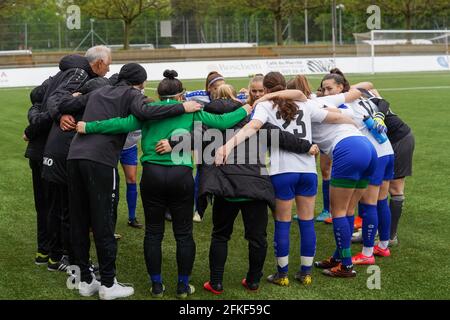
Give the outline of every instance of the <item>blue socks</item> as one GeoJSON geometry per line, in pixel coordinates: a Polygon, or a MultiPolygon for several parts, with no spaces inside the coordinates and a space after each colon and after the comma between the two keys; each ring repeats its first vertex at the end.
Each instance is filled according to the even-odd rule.
{"type": "Polygon", "coordinates": [[[161,274],[153,274],[155,275],[150,275],[150,276],[152,283],[162,283],[162,278],[161,274]]]}
{"type": "Polygon", "coordinates": [[[330,180],[322,180],[322,184],[323,202],[323,207],[326,211],[330,212],[330,180]]]}
{"type": "Polygon", "coordinates": [[[338,249],[342,264],[345,266],[352,266],[351,253],[351,236],[349,223],[347,217],[340,217],[338,218],[333,218],[333,227],[335,238],[337,249],[338,249]]]}
{"type": "Polygon", "coordinates": [[[275,255],[277,262],[277,268],[278,272],[283,273],[287,273],[288,271],[289,252],[290,240],[290,228],[291,222],[284,222],[275,220],[274,243],[274,249],[275,255]]]}
{"type": "Polygon", "coordinates": [[[362,233],[363,243],[364,247],[369,248],[374,246],[375,237],[378,226],[378,222],[377,207],[374,205],[365,204],[361,204],[361,206],[365,212],[364,215],[362,227],[362,233]]]}
{"type": "Polygon", "coordinates": [[[126,197],[127,201],[128,209],[129,220],[133,220],[135,219],[135,215],[137,199],[138,194],[137,191],[137,185],[135,184],[128,184],[127,182],[127,193],[126,197]]]}
{"type": "Polygon", "coordinates": [[[298,219],[299,228],[301,237],[300,253],[301,257],[301,272],[310,273],[312,266],[316,248],[316,234],[314,228],[314,220],[302,220],[298,219]]]}
{"type": "Polygon", "coordinates": [[[377,209],[378,217],[378,229],[380,241],[389,241],[390,237],[390,233],[391,215],[390,208],[388,202],[388,198],[386,198],[386,199],[378,201],[377,209]]]}
{"type": "Polygon", "coordinates": [[[190,285],[189,284],[189,276],[187,275],[180,275],[179,273],[178,278],[178,283],[182,283],[186,286],[190,285]]]}
{"type": "Polygon", "coordinates": [[[358,216],[362,219],[364,219],[365,215],[365,209],[364,204],[363,204],[360,202],[358,202],[358,216]]]}
{"type": "MultiPolygon", "coordinates": [[[[178,283],[182,283],[186,286],[190,285],[189,284],[189,275],[178,275],[178,283]]],[[[150,276],[152,283],[162,283],[162,275],[160,274],[153,274],[155,275],[150,275],[150,276]]]]}
{"type": "Polygon", "coordinates": [[[346,216],[347,220],[349,224],[350,232],[350,236],[351,238],[354,231],[354,224],[355,216],[353,215],[351,216],[346,216]]]}

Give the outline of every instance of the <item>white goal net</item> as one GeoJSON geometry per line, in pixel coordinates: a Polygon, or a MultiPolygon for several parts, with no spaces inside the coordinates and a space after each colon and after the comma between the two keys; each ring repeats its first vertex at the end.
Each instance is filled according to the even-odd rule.
{"type": "Polygon", "coordinates": [[[377,62],[379,57],[397,57],[402,56],[415,57],[436,57],[436,62],[450,70],[449,63],[449,44],[450,30],[373,30],[366,33],[354,33],[357,56],[363,58],[367,58],[368,66],[368,71],[373,73],[377,72],[377,62]]]}

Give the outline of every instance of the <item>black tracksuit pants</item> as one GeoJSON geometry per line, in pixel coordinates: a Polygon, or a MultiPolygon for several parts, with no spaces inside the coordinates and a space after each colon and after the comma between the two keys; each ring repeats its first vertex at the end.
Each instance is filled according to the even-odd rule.
{"type": "Polygon", "coordinates": [[[46,181],[42,177],[42,159],[39,160],[29,159],[29,165],[32,171],[32,177],[34,197],[35,208],[37,216],[37,251],[43,254],[48,254],[49,250],[48,243],[47,220],[48,214],[48,186],[46,181]]]}
{"type": "Polygon", "coordinates": [[[48,224],[49,244],[49,257],[54,261],[60,260],[63,254],[71,256],[70,243],[70,229],[69,206],[69,197],[67,185],[58,184],[50,181],[48,182],[49,190],[49,215],[47,220],[48,224]]]}
{"type": "Polygon", "coordinates": [[[165,212],[168,207],[172,216],[172,226],[174,235],[176,242],[176,257],[179,275],[190,275],[192,270],[195,257],[196,248],[192,233],[193,225],[194,183],[191,168],[186,166],[166,166],[148,163],[144,163],[142,177],[140,185],[141,191],[141,195],[145,216],[145,228],[144,251],[146,264],[149,275],[157,275],[161,274],[161,270],[162,252],[161,245],[164,234],[165,224],[165,212]]]}
{"type": "Polygon", "coordinates": [[[248,242],[249,260],[249,268],[246,278],[248,282],[259,282],[262,276],[262,272],[267,252],[267,234],[268,214],[267,203],[264,201],[253,201],[231,202],[219,197],[214,198],[212,215],[213,225],[212,237],[209,254],[210,270],[210,280],[212,284],[222,283],[225,266],[228,250],[228,242],[233,231],[234,222],[240,210],[241,211],[245,230],[245,238],[248,242]]]}
{"type": "Polygon", "coordinates": [[[117,216],[117,206],[119,199],[119,177],[117,169],[112,167],[88,160],[68,160],[67,165],[69,181],[69,202],[71,241],[73,256],[73,264],[79,265],[81,273],[81,281],[91,282],[91,277],[89,269],[89,256],[90,244],[89,229],[92,228],[97,254],[102,285],[109,287],[113,285],[116,272],[115,264],[117,251],[117,244],[114,235],[117,216]]]}

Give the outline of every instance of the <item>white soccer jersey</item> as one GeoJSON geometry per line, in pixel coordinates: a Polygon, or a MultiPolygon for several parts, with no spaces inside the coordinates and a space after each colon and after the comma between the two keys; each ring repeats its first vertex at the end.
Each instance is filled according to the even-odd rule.
{"type": "Polygon", "coordinates": [[[197,91],[186,92],[185,95],[185,100],[188,101],[195,101],[201,104],[202,105],[204,105],[210,102],[210,97],[208,92],[204,90],[195,90],[197,91]]]}
{"type": "Polygon", "coordinates": [[[388,140],[382,144],[378,143],[374,136],[370,132],[363,121],[366,116],[373,116],[373,114],[379,111],[377,106],[369,100],[365,99],[359,99],[347,105],[353,110],[353,118],[357,125],[360,132],[366,136],[373,145],[377,152],[378,157],[382,157],[388,155],[394,154],[392,146],[389,140],[388,140]]]}
{"type": "MultiPolygon", "coordinates": [[[[287,122],[282,119],[277,107],[274,108],[272,101],[265,101],[257,105],[252,119],[261,121],[263,124],[269,122],[277,126],[282,129],[295,135],[299,138],[307,140],[311,142],[312,137],[311,128],[311,122],[316,122],[321,123],[327,117],[327,112],[318,108],[310,101],[305,103],[301,102],[296,102],[298,109],[298,113],[296,117],[293,121],[287,122]]],[[[308,154],[297,154],[277,149],[272,147],[270,158],[270,175],[274,175],[284,173],[316,173],[315,157],[308,154]]]]}
{"type": "MultiPolygon", "coordinates": [[[[203,90],[195,90],[197,91],[186,92],[185,95],[185,100],[188,101],[195,101],[203,105],[205,105],[211,102],[210,94],[207,91],[203,90]]],[[[246,104],[248,97],[245,93],[238,93],[236,97],[242,104],[246,104]]]]}
{"type": "MultiPolygon", "coordinates": [[[[317,144],[320,150],[332,158],[332,154],[335,147],[341,140],[351,136],[363,136],[355,126],[348,124],[329,124],[323,123],[321,124],[313,124],[312,129],[312,137],[313,143],[317,144]]],[[[341,109],[342,113],[352,117],[352,110],[342,105],[345,103],[345,94],[340,94],[331,96],[317,97],[312,100],[316,103],[317,108],[326,110],[326,107],[336,107],[341,109]]]]}
{"type": "Polygon", "coordinates": [[[126,141],[124,145],[123,150],[126,150],[131,148],[134,147],[141,138],[141,130],[137,130],[128,133],[126,141]]]}

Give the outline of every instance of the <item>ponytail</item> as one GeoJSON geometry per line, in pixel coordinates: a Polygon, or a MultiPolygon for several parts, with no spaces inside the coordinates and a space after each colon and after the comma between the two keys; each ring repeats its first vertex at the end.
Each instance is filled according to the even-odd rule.
{"type": "Polygon", "coordinates": [[[338,84],[344,85],[343,86],[343,92],[348,92],[350,89],[350,84],[341,70],[337,68],[333,68],[330,72],[329,74],[325,75],[323,79],[322,78],[321,86],[322,88],[322,85],[323,81],[332,79],[338,84]]]}
{"type": "MultiPolygon", "coordinates": [[[[297,115],[298,111],[298,106],[294,101],[289,99],[276,98],[272,100],[274,104],[273,108],[277,107],[283,120],[289,122],[295,119],[297,115]]],[[[284,90],[286,89],[286,81],[284,77],[281,73],[277,72],[270,72],[264,77],[263,84],[269,93],[284,90]]]]}

